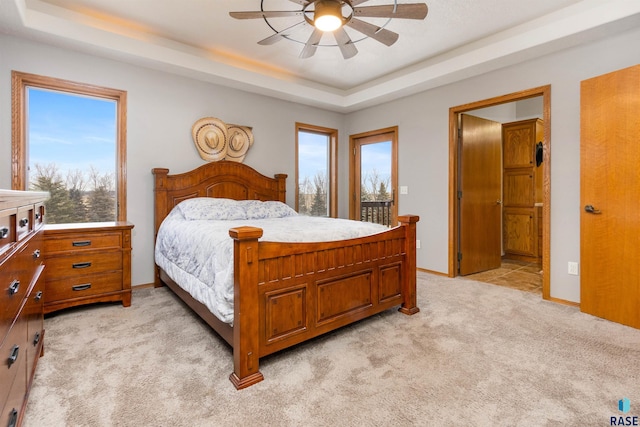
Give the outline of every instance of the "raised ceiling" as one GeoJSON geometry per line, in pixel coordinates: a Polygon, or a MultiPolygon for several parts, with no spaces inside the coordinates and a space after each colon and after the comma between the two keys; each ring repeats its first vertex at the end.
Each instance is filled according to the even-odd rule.
{"type": "MultiPolygon", "coordinates": [[[[389,48],[369,38],[357,41],[358,55],[345,61],[336,46],[321,46],[312,58],[299,59],[302,44],[286,39],[270,46],[257,45],[258,41],[274,33],[262,19],[238,20],[229,17],[229,11],[266,10],[296,10],[302,7],[290,0],[0,0],[0,31],[28,38],[122,60],[240,89],[341,112],[349,112],[495,69],[640,25],[640,1],[628,0],[426,0],[429,10],[426,20],[393,19],[384,27],[400,34],[399,40],[389,48]]],[[[297,22],[298,18],[273,18],[268,21],[279,31],[297,22]]],[[[392,4],[394,0],[370,0],[360,6],[392,4]]],[[[367,18],[368,22],[382,26],[387,19],[367,18]]],[[[332,39],[324,37],[320,44],[332,45],[332,39]]],[[[414,3],[422,0],[395,0],[400,3],[414,3]]],[[[358,33],[350,33],[355,41],[363,37],[358,33]]],[[[307,36],[302,29],[298,37],[304,41],[307,36]]]]}

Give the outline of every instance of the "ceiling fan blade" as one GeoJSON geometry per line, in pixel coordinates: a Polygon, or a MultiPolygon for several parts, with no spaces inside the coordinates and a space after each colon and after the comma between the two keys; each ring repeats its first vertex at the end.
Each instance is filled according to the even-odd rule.
{"type": "Polygon", "coordinates": [[[292,34],[297,28],[295,28],[307,22],[301,21],[287,28],[268,37],[264,39],[259,41],[258,44],[263,45],[270,45],[275,43],[279,41],[292,34]]]}
{"type": "Polygon", "coordinates": [[[377,26],[373,24],[354,18],[352,18],[346,25],[362,33],[367,36],[384,44],[387,46],[390,46],[395,43],[398,39],[399,35],[396,33],[377,26]]]}
{"type": "Polygon", "coordinates": [[[424,3],[413,3],[409,4],[387,5],[358,7],[353,9],[353,15],[359,17],[370,17],[391,18],[414,19],[424,19],[428,12],[428,6],[424,3]],[[394,8],[396,9],[394,13],[394,8]]]}
{"type": "MultiPolygon", "coordinates": [[[[307,6],[306,5],[311,2],[308,0],[290,0],[291,2],[299,4],[303,6],[307,6]]],[[[363,0],[366,1],[368,0],[363,0]]]]}
{"type": "Polygon", "coordinates": [[[284,17],[299,16],[303,16],[303,11],[242,11],[238,12],[229,12],[230,16],[237,19],[246,19],[267,18],[284,17]]]}
{"type": "Polygon", "coordinates": [[[334,31],[334,35],[342,54],[344,59],[348,59],[356,55],[358,51],[355,45],[350,38],[342,26],[334,31]]]}
{"type": "Polygon", "coordinates": [[[304,47],[299,56],[301,58],[308,58],[314,55],[316,51],[318,44],[322,38],[323,32],[314,27],[314,30],[307,41],[304,47]]]}
{"type": "Polygon", "coordinates": [[[359,4],[363,3],[367,1],[370,1],[368,0],[352,0],[351,3],[352,6],[357,6],[359,4]]]}

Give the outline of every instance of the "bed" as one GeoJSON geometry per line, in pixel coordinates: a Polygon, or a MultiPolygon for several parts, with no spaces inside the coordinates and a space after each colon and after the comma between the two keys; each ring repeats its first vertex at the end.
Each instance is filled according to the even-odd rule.
{"type": "MultiPolygon", "coordinates": [[[[402,313],[412,315],[419,311],[416,302],[416,224],[419,218],[413,214],[398,217],[400,225],[372,235],[344,240],[313,242],[276,242],[260,240],[264,230],[250,225],[236,225],[227,230],[233,251],[233,322],[222,321],[204,304],[189,294],[161,268],[156,265],[155,286],[166,285],[225,340],[233,349],[233,371],[229,378],[237,389],[246,388],[264,379],[259,369],[260,358],[397,306],[402,313]]],[[[172,175],[164,168],[153,168],[155,226],[156,240],[162,223],[179,203],[189,199],[207,197],[238,200],[286,201],[286,174],[277,174],[272,178],[266,177],[245,164],[228,161],[206,163],[190,172],[172,175]]]]}

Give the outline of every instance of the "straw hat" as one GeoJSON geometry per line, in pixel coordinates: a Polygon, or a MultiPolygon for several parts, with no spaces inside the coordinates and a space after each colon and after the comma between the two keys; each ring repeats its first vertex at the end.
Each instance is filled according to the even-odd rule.
{"type": "Polygon", "coordinates": [[[248,150],[254,143],[254,139],[251,127],[235,125],[227,125],[228,137],[228,142],[226,160],[241,162],[243,161],[248,150]]]}
{"type": "Polygon", "coordinates": [[[228,138],[227,125],[222,121],[216,118],[210,117],[197,120],[192,128],[192,137],[200,155],[204,160],[211,161],[216,161],[224,159],[227,154],[227,142],[228,138]]]}

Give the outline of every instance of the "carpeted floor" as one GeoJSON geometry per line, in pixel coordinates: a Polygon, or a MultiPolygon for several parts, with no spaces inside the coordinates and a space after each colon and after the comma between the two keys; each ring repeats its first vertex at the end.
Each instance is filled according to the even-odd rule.
{"type": "Polygon", "coordinates": [[[418,273],[418,301],[422,311],[411,317],[392,310],[260,361],[265,381],[238,392],[227,379],[232,370],[231,349],[164,288],[135,291],[131,308],[110,304],[63,311],[46,319],[45,356],[40,360],[24,421],[26,427],[85,426],[398,426],[610,426],[610,416],[640,416],[640,331],[580,313],[576,308],[543,301],[539,295],[482,283],[418,273]],[[630,398],[631,410],[625,414],[618,411],[618,399],[630,398]]]}

